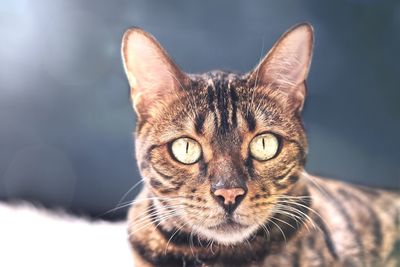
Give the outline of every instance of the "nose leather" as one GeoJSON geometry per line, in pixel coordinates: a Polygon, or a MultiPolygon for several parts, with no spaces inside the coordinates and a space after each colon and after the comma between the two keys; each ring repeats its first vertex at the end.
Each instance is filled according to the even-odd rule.
{"type": "Polygon", "coordinates": [[[224,200],[224,205],[231,205],[235,204],[236,200],[237,197],[245,194],[245,190],[242,188],[230,188],[228,189],[224,188],[220,188],[222,189],[217,189],[214,193],[214,195],[222,197],[224,200]]]}

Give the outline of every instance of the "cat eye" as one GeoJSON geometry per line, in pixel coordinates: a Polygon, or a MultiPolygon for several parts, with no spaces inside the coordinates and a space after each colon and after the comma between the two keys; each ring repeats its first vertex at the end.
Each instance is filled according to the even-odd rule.
{"type": "Polygon", "coordinates": [[[194,164],[200,159],[202,150],[200,144],[191,138],[183,137],[173,141],[170,148],[173,155],[176,160],[184,164],[194,164]]]}
{"type": "Polygon", "coordinates": [[[272,158],[276,155],[277,152],[279,147],[279,143],[278,138],[274,135],[269,133],[266,133],[255,136],[253,139],[250,143],[249,149],[252,157],[260,161],[264,161],[268,160],[272,158]]]}

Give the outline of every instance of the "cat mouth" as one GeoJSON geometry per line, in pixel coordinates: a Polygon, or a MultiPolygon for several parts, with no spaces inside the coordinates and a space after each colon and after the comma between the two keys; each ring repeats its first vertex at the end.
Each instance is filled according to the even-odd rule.
{"type": "Polygon", "coordinates": [[[201,234],[208,239],[212,239],[219,243],[227,245],[236,243],[241,242],[255,232],[258,227],[257,225],[244,224],[237,220],[231,217],[225,218],[218,223],[211,226],[208,226],[204,228],[202,227],[198,229],[201,234]]]}
{"type": "Polygon", "coordinates": [[[211,227],[209,227],[210,230],[217,231],[235,231],[244,229],[248,228],[248,225],[242,224],[230,218],[227,218],[227,219],[220,223],[211,227]]]}

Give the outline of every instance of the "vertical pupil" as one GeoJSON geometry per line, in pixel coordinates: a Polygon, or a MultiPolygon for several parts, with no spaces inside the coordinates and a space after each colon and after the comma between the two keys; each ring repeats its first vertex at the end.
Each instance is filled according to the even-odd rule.
{"type": "Polygon", "coordinates": [[[264,151],[265,149],[265,141],[263,137],[262,139],[262,143],[264,151]]]}
{"type": "Polygon", "coordinates": [[[189,146],[189,142],[186,142],[186,153],[188,153],[189,146]]]}

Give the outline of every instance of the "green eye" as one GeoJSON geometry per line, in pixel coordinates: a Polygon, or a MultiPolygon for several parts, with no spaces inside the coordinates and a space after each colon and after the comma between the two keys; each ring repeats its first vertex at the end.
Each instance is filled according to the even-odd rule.
{"type": "Polygon", "coordinates": [[[260,161],[265,161],[274,157],[276,154],[278,150],[279,144],[277,137],[274,135],[269,133],[265,133],[257,136],[250,142],[250,152],[251,156],[260,161]]]}
{"type": "Polygon", "coordinates": [[[200,159],[202,150],[200,144],[194,140],[189,138],[184,137],[178,139],[174,141],[173,142],[171,146],[171,151],[176,160],[182,163],[187,164],[194,164],[200,159]]]}

